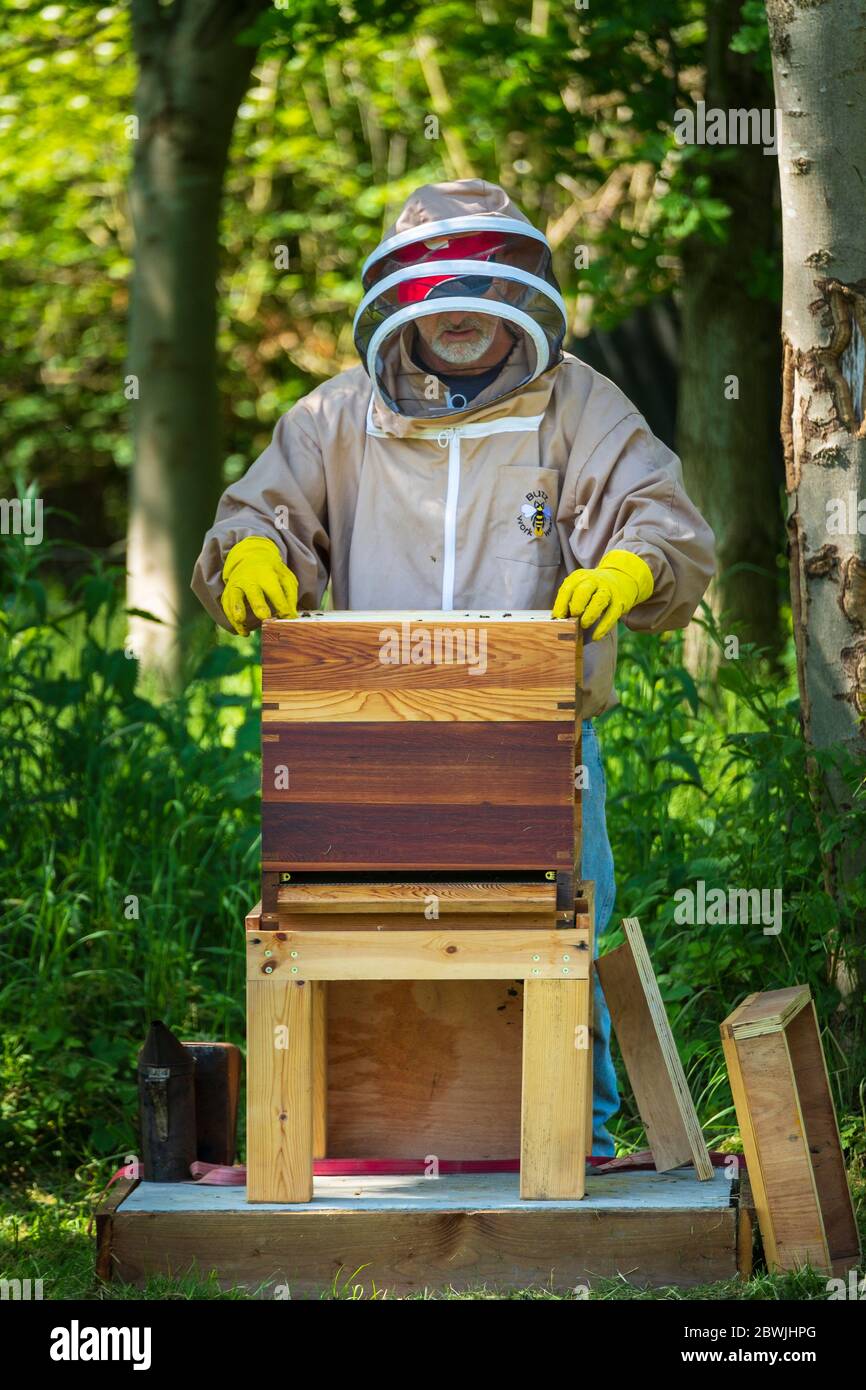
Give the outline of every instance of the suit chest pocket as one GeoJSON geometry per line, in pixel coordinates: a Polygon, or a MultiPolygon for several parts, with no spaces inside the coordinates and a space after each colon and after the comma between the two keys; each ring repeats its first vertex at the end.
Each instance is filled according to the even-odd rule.
{"type": "Polygon", "coordinates": [[[559,475],[556,469],[517,465],[501,464],[496,471],[496,518],[494,542],[494,553],[498,559],[521,562],[536,567],[558,566],[562,558],[556,524],[559,483],[559,475]]]}

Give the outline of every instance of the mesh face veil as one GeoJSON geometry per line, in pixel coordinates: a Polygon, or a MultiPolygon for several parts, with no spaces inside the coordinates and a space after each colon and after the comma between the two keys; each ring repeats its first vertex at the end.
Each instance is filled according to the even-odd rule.
{"type": "MultiPolygon", "coordinates": [[[[514,391],[559,362],[566,325],[565,307],[552,269],[550,249],[544,236],[528,223],[510,217],[476,214],[423,223],[384,241],[368,259],[362,273],[364,296],[354,320],[354,342],[365,368],[386,405],[396,413],[413,418],[435,419],[454,414],[443,391],[425,389],[425,380],[435,375],[409,361],[419,319],[444,313],[504,320],[523,350],[510,352],[507,359],[526,367],[522,377],[508,373],[502,392],[514,391]]],[[[455,363],[442,371],[459,375],[462,365],[455,363]]],[[[495,392],[485,395],[485,404],[497,398],[495,392]]]]}

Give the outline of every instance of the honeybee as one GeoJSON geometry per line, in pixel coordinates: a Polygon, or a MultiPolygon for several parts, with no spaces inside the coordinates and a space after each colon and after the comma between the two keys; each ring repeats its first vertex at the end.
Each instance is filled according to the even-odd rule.
{"type": "Polygon", "coordinates": [[[526,503],[522,505],[521,512],[530,524],[535,538],[543,537],[551,520],[551,509],[544,504],[544,498],[540,497],[532,503],[526,503]]]}

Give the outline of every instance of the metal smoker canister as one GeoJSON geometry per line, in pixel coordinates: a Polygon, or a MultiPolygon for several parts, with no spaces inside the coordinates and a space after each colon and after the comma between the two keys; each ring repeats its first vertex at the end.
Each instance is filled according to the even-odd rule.
{"type": "Polygon", "coordinates": [[[138,1083],[143,1174],[145,1181],[174,1182],[191,1179],[190,1167],[196,1158],[196,1129],[194,1075],[194,1058],[164,1024],[158,1020],[152,1022],[138,1059],[138,1083]]]}

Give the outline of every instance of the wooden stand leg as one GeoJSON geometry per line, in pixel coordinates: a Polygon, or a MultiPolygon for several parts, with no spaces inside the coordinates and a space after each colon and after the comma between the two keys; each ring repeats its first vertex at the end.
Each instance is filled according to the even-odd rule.
{"type": "Polygon", "coordinates": [[[313,992],[309,982],[250,980],[247,989],[247,1194],[248,1201],[307,1202],[313,1197],[313,992]]]}
{"type": "Polygon", "coordinates": [[[587,1088],[591,1089],[588,1049],[591,981],[587,980],[525,980],[524,1013],[520,1196],[525,1199],[579,1199],[585,1195],[585,1157],[588,1145],[587,1118],[591,1101],[587,1101],[587,1088]]]}

